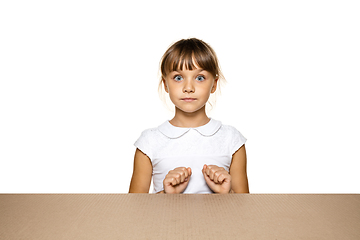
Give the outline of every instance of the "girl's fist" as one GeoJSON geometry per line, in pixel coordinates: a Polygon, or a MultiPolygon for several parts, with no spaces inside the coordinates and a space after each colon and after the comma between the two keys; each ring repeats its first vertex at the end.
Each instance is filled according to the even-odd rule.
{"type": "Polygon", "coordinates": [[[210,165],[208,166],[205,164],[202,171],[206,182],[210,189],[216,193],[229,193],[231,189],[231,175],[224,168],[216,166],[217,165],[210,165]]]}
{"type": "Polygon", "coordinates": [[[191,174],[191,168],[181,167],[177,168],[174,168],[176,169],[169,171],[169,172],[166,176],[163,182],[164,188],[164,192],[169,194],[178,193],[182,193],[186,188],[189,182],[191,174]]]}

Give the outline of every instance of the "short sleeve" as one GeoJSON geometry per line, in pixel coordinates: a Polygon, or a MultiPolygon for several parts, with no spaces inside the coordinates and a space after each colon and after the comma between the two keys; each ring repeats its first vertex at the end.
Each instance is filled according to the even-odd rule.
{"type": "Polygon", "coordinates": [[[145,154],[146,154],[151,160],[153,155],[152,152],[151,142],[154,142],[150,139],[152,139],[152,129],[147,129],[141,133],[141,135],[134,144],[135,147],[145,154]]]}
{"type": "Polygon", "coordinates": [[[231,131],[232,131],[231,135],[232,137],[232,141],[230,149],[231,155],[233,155],[238,149],[244,145],[247,140],[238,130],[232,127],[231,131]]]}

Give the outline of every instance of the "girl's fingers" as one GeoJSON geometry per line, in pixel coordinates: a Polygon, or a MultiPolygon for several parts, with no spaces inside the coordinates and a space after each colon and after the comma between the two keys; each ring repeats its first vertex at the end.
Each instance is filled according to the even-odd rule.
{"type": "Polygon", "coordinates": [[[219,176],[221,176],[221,172],[219,171],[218,171],[214,173],[214,180],[212,180],[216,183],[221,183],[219,180],[219,176]]]}
{"type": "Polygon", "coordinates": [[[180,183],[184,182],[185,180],[188,176],[188,172],[186,168],[182,168],[178,170],[177,171],[177,177],[180,181],[180,183]]]}
{"type": "Polygon", "coordinates": [[[210,166],[204,165],[203,170],[203,171],[212,181],[216,183],[220,183],[220,184],[228,177],[229,173],[223,168],[213,165],[208,165],[210,166]]]}
{"type": "Polygon", "coordinates": [[[182,182],[181,179],[181,174],[177,173],[173,175],[175,176],[174,177],[176,181],[175,184],[176,185],[180,184],[182,182]]]}
{"type": "Polygon", "coordinates": [[[188,185],[189,179],[191,175],[191,168],[179,167],[180,168],[176,168],[173,170],[169,171],[164,180],[163,179],[164,191],[166,193],[172,194],[175,193],[182,193],[188,185]]]}
{"type": "Polygon", "coordinates": [[[210,177],[209,174],[210,174],[210,170],[208,166],[204,165],[204,166],[203,170],[205,174],[209,177],[210,177]]]}
{"type": "Polygon", "coordinates": [[[188,176],[191,176],[192,172],[190,167],[188,168],[187,169],[188,176]]]}
{"type": "Polygon", "coordinates": [[[170,181],[171,185],[175,186],[184,182],[188,179],[191,174],[191,168],[190,168],[180,167],[182,168],[177,168],[173,170],[169,171],[165,179],[169,179],[168,180],[169,183],[170,181]]]}
{"type": "Polygon", "coordinates": [[[211,172],[211,167],[210,166],[206,166],[205,171],[206,175],[209,176],[210,179],[212,179],[210,174],[211,172]]]}
{"type": "Polygon", "coordinates": [[[173,186],[177,185],[178,183],[177,179],[174,177],[172,178],[170,179],[172,179],[171,184],[173,186]]]}
{"type": "Polygon", "coordinates": [[[175,176],[173,174],[169,174],[165,177],[164,182],[164,184],[175,185],[177,185],[177,181],[175,176]]]}
{"type": "Polygon", "coordinates": [[[212,169],[209,171],[209,175],[210,179],[214,180],[215,175],[215,171],[216,170],[212,169]]]}
{"type": "Polygon", "coordinates": [[[178,183],[179,184],[183,182],[184,182],[185,178],[185,172],[184,171],[180,171],[175,174],[175,175],[177,179],[178,183]]]}
{"type": "Polygon", "coordinates": [[[223,173],[219,175],[218,180],[219,183],[223,183],[223,182],[226,178],[227,176],[223,173]]]}
{"type": "Polygon", "coordinates": [[[205,171],[206,175],[207,174],[211,180],[214,180],[215,173],[218,169],[220,167],[218,167],[214,165],[208,165],[210,166],[204,165],[206,166],[205,171]]]}
{"type": "Polygon", "coordinates": [[[216,178],[216,183],[222,184],[224,180],[228,174],[226,171],[221,171],[220,173],[220,171],[216,173],[217,177],[216,178]]]}

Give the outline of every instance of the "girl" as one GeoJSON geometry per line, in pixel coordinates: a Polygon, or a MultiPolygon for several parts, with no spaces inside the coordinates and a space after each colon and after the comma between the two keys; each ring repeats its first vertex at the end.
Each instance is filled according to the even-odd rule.
{"type": "Polygon", "coordinates": [[[136,150],[134,160],[134,167],[132,179],[130,184],[129,193],[148,193],[152,176],[155,193],[249,193],[246,169],[246,162],[245,139],[240,132],[233,127],[221,124],[221,122],[210,118],[206,115],[205,107],[210,95],[216,91],[218,82],[223,80],[216,55],[212,48],[204,42],[194,38],[181,40],[173,44],[163,55],[160,68],[161,74],[160,86],[164,87],[175,107],[175,117],[155,128],[143,131],[139,139],[135,142],[136,150]]]}

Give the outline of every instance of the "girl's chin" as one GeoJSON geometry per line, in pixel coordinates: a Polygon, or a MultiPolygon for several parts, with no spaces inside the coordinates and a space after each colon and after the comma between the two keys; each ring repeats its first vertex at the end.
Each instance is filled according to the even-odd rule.
{"type": "Polygon", "coordinates": [[[187,107],[176,107],[176,110],[179,111],[183,112],[188,114],[195,113],[202,111],[206,110],[205,109],[205,106],[199,108],[187,107]]]}

